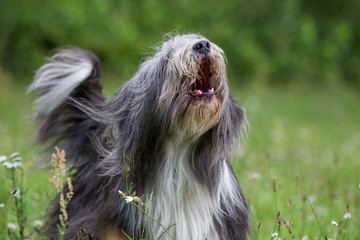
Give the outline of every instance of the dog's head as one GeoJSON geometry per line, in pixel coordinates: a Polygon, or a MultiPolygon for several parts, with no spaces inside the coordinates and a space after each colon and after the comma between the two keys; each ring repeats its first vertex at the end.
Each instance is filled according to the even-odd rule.
{"type": "Polygon", "coordinates": [[[121,176],[124,167],[129,168],[136,177],[140,188],[139,182],[155,178],[167,149],[169,143],[186,148],[185,154],[189,154],[188,159],[195,176],[211,188],[216,184],[212,181],[217,178],[219,173],[214,166],[221,168],[224,160],[230,161],[230,156],[238,149],[243,130],[247,125],[245,110],[236,104],[235,99],[231,96],[227,82],[225,58],[223,51],[215,44],[200,35],[192,34],[174,36],[157,47],[156,52],[143,62],[134,76],[101,108],[94,108],[91,104],[85,109],[89,114],[108,126],[99,145],[99,152],[104,152],[105,158],[102,162],[102,167],[106,175],[111,176],[117,175],[121,176]]]}
{"type": "Polygon", "coordinates": [[[179,130],[195,134],[202,133],[214,126],[219,122],[223,109],[223,104],[228,98],[228,90],[226,73],[225,58],[223,51],[215,44],[200,35],[192,34],[187,35],[176,36],[165,42],[159,47],[158,52],[154,57],[160,59],[161,66],[160,69],[160,78],[162,83],[157,111],[171,115],[171,121],[179,130]]]}
{"type": "MultiPolygon", "coordinates": [[[[214,139],[222,142],[215,141],[211,150],[214,157],[215,152],[231,152],[233,144],[240,138],[242,129],[246,124],[245,111],[239,107],[231,96],[227,83],[226,68],[226,61],[224,53],[218,46],[200,35],[192,34],[174,36],[157,47],[156,52],[142,63],[137,72],[113,97],[105,108],[106,114],[102,113],[98,118],[105,123],[110,121],[115,128],[119,129],[119,133],[107,134],[115,137],[114,141],[115,149],[121,149],[114,156],[126,156],[125,159],[133,159],[138,150],[150,152],[159,147],[170,138],[175,138],[180,140],[198,140],[197,142],[205,142],[214,139]],[[207,139],[203,141],[202,137],[207,139]]],[[[91,113],[95,112],[90,109],[91,113]]]]}

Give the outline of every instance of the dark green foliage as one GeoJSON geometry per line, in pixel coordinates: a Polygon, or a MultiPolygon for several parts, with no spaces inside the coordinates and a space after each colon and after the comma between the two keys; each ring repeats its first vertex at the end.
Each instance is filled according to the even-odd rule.
{"type": "Polygon", "coordinates": [[[139,61],[149,51],[149,47],[161,41],[164,34],[176,30],[180,33],[191,32],[198,32],[204,35],[224,49],[229,60],[229,74],[232,81],[245,82],[256,80],[266,84],[282,83],[290,81],[305,81],[323,84],[335,84],[345,82],[360,87],[360,2],[356,0],[341,1],[337,0],[305,0],[275,1],[257,0],[248,1],[242,0],[228,0],[224,1],[208,0],[193,1],[187,0],[176,1],[158,0],[95,0],[81,1],[65,0],[57,1],[35,0],[30,1],[16,0],[1,0],[0,5],[0,67],[16,77],[20,75],[31,76],[34,70],[42,64],[44,56],[49,56],[54,48],[66,45],[77,45],[90,49],[99,55],[106,69],[119,75],[125,80],[134,72],[139,61]]]}

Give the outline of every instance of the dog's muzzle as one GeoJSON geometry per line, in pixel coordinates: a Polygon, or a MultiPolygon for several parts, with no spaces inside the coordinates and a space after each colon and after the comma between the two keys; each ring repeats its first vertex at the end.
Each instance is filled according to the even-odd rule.
{"type": "Polygon", "coordinates": [[[211,48],[211,45],[209,41],[203,40],[202,41],[196,42],[193,46],[193,50],[198,53],[204,55],[206,57],[208,56],[206,55],[210,52],[211,48]]]}
{"type": "Polygon", "coordinates": [[[211,45],[209,41],[205,40],[202,40],[197,42],[193,45],[193,49],[195,53],[196,53],[200,56],[201,62],[200,62],[196,81],[190,87],[189,94],[197,99],[201,97],[210,97],[214,94],[214,90],[211,86],[212,70],[212,63],[210,59],[209,58],[209,54],[211,50],[211,45]]]}

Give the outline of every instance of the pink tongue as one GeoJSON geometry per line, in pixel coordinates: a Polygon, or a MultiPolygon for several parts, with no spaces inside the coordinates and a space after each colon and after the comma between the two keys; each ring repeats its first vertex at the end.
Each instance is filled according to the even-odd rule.
{"type": "Polygon", "coordinates": [[[194,89],[196,90],[190,90],[189,92],[192,96],[199,97],[203,94],[199,92],[201,91],[194,89]]]}

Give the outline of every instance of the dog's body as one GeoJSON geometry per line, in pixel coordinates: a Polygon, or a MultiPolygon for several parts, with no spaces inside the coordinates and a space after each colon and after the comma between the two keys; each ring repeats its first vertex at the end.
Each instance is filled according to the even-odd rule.
{"type": "MultiPolygon", "coordinates": [[[[135,240],[140,236],[139,227],[144,230],[144,236],[148,239],[171,239],[157,223],[148,217],[132,213],[131,204],[125,202],[118,193],[132,187],[138,196],[144,195],[144,201],[150,209],[150,214],[166,228],[171,226],[168,231],[176,240],[244,240],[249,232],[248,207],[232,169],[231,158],[234,146],[239,145],[242,129],[247,123],[244,110],[238,106],[230,95],[227,83],[225,58],[221,49],[201,36],[192,34],[173,37],[164,43],[152,57],[147,59],[140,67],[137,73],[107,102],[102,94],[100,76],[101,70],[99,61],[95,55],[85,50],[75,48],[61,50],[54,55],[47,64],[38,70],[35,81],[30,88],[38,93],[39,111],[37,117],[40,123],[37,134],[38,141],[57,144],[66,150],[67,158],[74,161],[72,178],[74,187],[74,197],[68,205],[69,224],[65,238],[70,240],[82,229],[99,239],[104,239],[112,233],[119,237],[122,231],[132,236],[133,220],[135,225],[135,240]]],[[[58,205],[51,215],[51,223],[47,233],[56,240],[58,234],[57,229],[59,210],[58,205]]]]}

